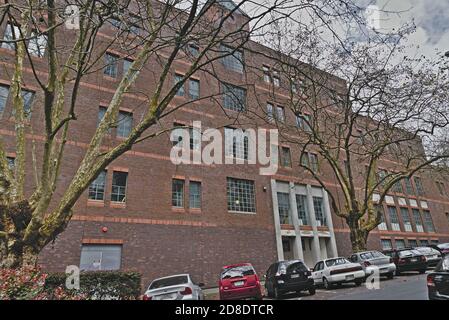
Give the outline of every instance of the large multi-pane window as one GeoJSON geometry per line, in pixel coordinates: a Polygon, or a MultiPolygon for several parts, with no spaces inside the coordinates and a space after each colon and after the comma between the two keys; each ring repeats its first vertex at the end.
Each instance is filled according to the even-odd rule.
{"type": "Polygon", "coordinates": [[[285,112],[284,107],[280,106],[277,106],[276,109],[276,119],[280,122],[285,122],[285,112]]]}
{"type": "Polygon", "coordinates": [[[248,136],[243,130],[239,129],[229,128],[225,128],[225,155],[231,157],[247,160],[248,158],[248,151],[249,145],[248,136]]]}
{"type": "Polygon", "coordinates": [[[421,246],[428,246],[429,245],[429,241],[426,239],[422,239],[420,240],[421,246]]]}
{"type": "Polygon", "coordinates": [[[255,201],[255,192],[254,181],[248,180],[231,178],[227,178],[227,196],[228,210],[231,211],[243,212],[254,213],[256,212],[255,201]]]}
{"type": "Polygon", "coordinates": [[[271,75],[270,68],[266,66],[263,66],[263,74],[264,82],[269,83],[271,83],[271,75]]]}
{"type": "Polygon", "coordinates": [[[115,78],[117,77],[118,71],[118,57],[115,55],[108,53],[106,53],[105,56],[105,66],[103,71],[105,75],[115,78]]]}
{"type": "Polygon", "coordinates": [[[402,207],[401,206],[400,212],[401,210],[401,215],[405,231],[408,232],[412,232],[413,230],[411,221],[408,208],[402,207]]]}
{"type": "MultiPolygon", "coordinates": [[[[182,84],[176,93],[177,96],[184,96],[185,92],[184,84],[182,84]]],[[[176,74],[174,78],[174,84],[176,85],[182,81],[183,80],[183,76],[178,74],[176,74]]]]}
{"type": "Polygon", "coordinates": [[[173,179],[172,182],[172,206],[175,207],[179,207],[183,208],[184,206],[184,184],[185,184],[184,180],[177,179],[173,179]]]}
{"type": "Polygon", "coordinates": [[[327,225],[326,221],[326,217],[325,215],[323,198],[319,197],[313,197],[313,202],[316,220],[317,226],[325,226],[327,225]]]}
{"type": "Polygon", "coordinates": [[[273,104],[269,103],[267,103],[267,118],[269,121],[273,121],[274,119],[274,108],[273,104]]]}
{"type": "Polygon", "coordinates": [[[133,114],[129,112],[121,111],[120,110],[118,117],[117,132],[117,136],[120,137],[124,137],[124,138],[128,137],[131,132],[133,123],[133,114]]]}
{"type": "Polygon", "coordinates": [[[417,232],[424,232],[423,224],[420,212],[418,209],[412,209],[412,212],[417,232]]]}
{"type": "Polygon", "coordinates": [[[392,249],[392,241],[389,239],[381,239],[381,244],[382,250],[388,250],[392,249]]]}
{"type": "Polygon", "coordinates": [[[82,270],[88,271],[107,270],[119,270],[121,265],[121,255],[122,245],[83,245],[81,249],[80,268],[82,270]]]}
{"type": "Polygon", "coordinates": [[[403,189],[401,181],[397,181],[397,182],[393,184],[392,189],[391,187],[392,192],[401,193],[403,193],[403,189]]]}
{"type": "Polygon", "coordinates": [[[226,69],[241,73],[243,73],[244,69],[243,53],[240,51],[224,45],[221,45],[220,49],[222,56],[223,54],[222,60],[221,58],[222,63],[226,69]]]}
{"type": "Polygon", "coordinates": [[[416,239],[408,239],[409,248],[410,247],[412,247],[413,248],[418,246],[418,243],[416,239]]]}
{"type": "Polygon", "coordinates": [[[222,86],[223,102],[223,107],[230,110],[237,111],[244,111],[246,108],[246,90],[243,88],[229,84],[224,84],[223,82],[222,86]]]}
{"type": "Polygon", "coordinates": [[[396,244],[396,248],[398,249],[402,249],[406,247],[405,240],[403,239],[397,239],[395,240],[396,244]]]}
{"type": "Polygon", "coordinates": [[[308,216],[309,218],[307,203],[307,196],[303,195],[298,195],[297,193],[296,197],[297,211],[298,215],[299,225],[309,225],[308,216]]]}
{"type": "Polygon", "coordinates": [[[421,179],[420,177],[414,177],[414,181],[417,193],[419,194],[417,195],[424,195],[424,190],[421,179]]]}
{"type": "Polygon", "coordinates": [[[382,169],[377,172],[377,181],[379,185],[383,187],[385,186],[386,178],[387,174],[388,174],[386,170],[382,170],[382,169]]]}
{"type": "Polygon", "coordinates": [[[290,167],[292,166],[291,157],[290,148],[286,147],[281,147],[281,156],[282,166],[286,167],[290,167]]]}
{"type": "Polygon", "coordinates": [[[378,226],[378,229],[383,231],[388,230],[388,228],[387,224],[385,220],[385,215],[384,210],[382,205],[376,205],[375,208],[376,211],[381,210],[381,220],[378,226]]]}
{"type": "Polygon", "coordinates": [[[396,231],[400,231],[400,225],[398,216],[397,212],[396,207],[389,206],[388,209],[389,213],[390,223],[392,230],[396,231]]]}
{"type": "Polygon", "coordinates": [[[281,83],[281,78],[280,80],[279,72],[275,70],[273,72],[273,78],[272,76],[274,86],[279,87],[280,87],[281,83]]]}
{"type": "Polygon", "coordinates": [[[199,99],[200,95],[200,81],[195,79],[190,79],[189,82],[189,94],[190,98],[194,100],[199,99]]]}
{"type": "Polygon", "coordinates": [[[301,164],[305,167],[309,168],[310,169],[314,172],[316,173],[319,171],[319,167],[318,158],[317,154],[312,153],[308,152],[306,152],[301,155],[301,164]]]}
{"type": "MultiPolygon", "coordinates": [[[[123,62],[123,76],[127,74],[127,73],[134,61],[129,59],[124,59],[123,62]]],[[[135,74],[136,71],[134,69],[133,72],[132,71],[131,75],[135,74]]]]}
{"type": "Polygon", "coordinates": [[[12,41],[20,38],[20,30],[18,26],[10,23],[7,23],[3,39],[4,40],[1,45],[2,48],[13,50],[15,49],[15,43],[10,41],[12,41]]]}
{"type": "Polygon", "coordinates": [[[404,179],[405,189],[406,193],[410,195],[414,194],[414,191],[413,186],[409,177],[407,177],[404,179]]]}
{"type": "Polygon", "coordinates": [[[101,172],[91,184],[89,187],[88,192],[88,198],[92,200],[104,200],[105,190],[106,179],[107,171],[105,170],[101,172]]]}
{"type": "Polygon", "coordinates": [[[4,85],[0,85],[0,115],[2,114],[6,106],[7,101],[9,93],[9,87],[4,85]]]}
{"type": "Polygon", "coordinates": [[[127,182],[128,172],[114,171],[113,174],[112,180],[112,184],[111,201],[114,202],[126,202],[126,194],[127,182]]]}
{"type": "Polygon", "coordinates": [[[311,126],[310,128],[311,120],[310,115],[304,114],[299,114],[301,115],[296,115],[296,126],[299,128],[309,132],[311,131],[311,126]]]}
{"type": "Polygon", "coordinates": [[[47,36],[42,34],[39,34],[33,31],[30,36],[30,40],[28,46],[28,50],[30,54],[39,57],[44,57],[47,45],[47,36]]]}
{"type": "Polygon", "coordinates": [[[430,211],[426,210],[423,211],[423,216],[425,227],[427,232],[435,232],[435,228],[433,222],[430,211]]]}
{"type": "Polygon", "coordinates": [[[189,204],[190,208],[194,208],[198,209],[201,208],[201,182],[194,181],[190,181],[189,186],[189,204]]]}
{"type": "Polygon", "coordinates": [[[284,193],[278,192],[277,194],[278,204],[278,208],[279,214],[280,224],[292,224],[291,219],[290,204],[289,199],[289,195],[288,193],[284,193]]]}

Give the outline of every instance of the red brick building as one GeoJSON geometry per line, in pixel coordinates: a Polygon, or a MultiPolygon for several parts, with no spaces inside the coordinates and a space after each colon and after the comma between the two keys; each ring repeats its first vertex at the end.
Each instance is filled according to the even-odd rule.
{"type": "MultiPolygon", "coordinates": [[[[351,252],[348,227],[345,222],[331,211],[327,194],[311,176],[298,170],[298,150],[290,146],[292,157],[291,166],[283,167],[273,176],[259,175],[259,165],[203,165],[174,165],[169,158],[173,145],[168,134],[142,142],[113,163],[92,185],[76,203],[74,216],[67,229],[41,253],[40,262],[47,270],[64,271],[67,265],[80,265],[85,269],[113,269],[136,270],[143,274],[145,285],[155,277],[187,272],[210,287],[216,285],[220,269],[223,265],[240,262],[251,262],[259,272],[264,272],[270,264],[278,259],[302,257],[311,268],[318,259],[334,256],[348,256],[351,252]]],[[[449,241],[449,185],[447,180],[420,175],[393,192],[384,205],[386,221],[370,234],[369,247],[375,249],[449,241]]],[[[104,107],[108,104],[127,64],[128,54],[116,48],[109,51],[110,55],[119,59],[112,69],[106,68],[86,77],[81,84],[78,102],[78,120],[72,125],[56,196],[61,196],[81,161],[104,107]]],[[[274,63],[268,56],[275,54],[271,49],[249,40],[244,56],[246,66],[254,66],[247,75],[234,61],[217,64],[217,71],[221,81],[236,85],[243,83],[249,84],[246,94],[247,109],[260,108],[258,101],[272,101],[273,92],[278,106],[290,97],[287,89],[276,83],[286,81],[269,69],[274,63]],[[267,71],[273,73],[267,78],[263,77],[267,71]]],[[[141,104],[145,99],[144,91],[154,89],[155,76],[162,68],[156,60],[150,60],[134,86],[134,90],[126,95],[121,109],[122,123],[112,131],[104,147],[112,146],[125,136],[135,119],[139,119],[143,111],[141,104]]],[[[229,127],[229,117],[213,98],[191,103],[164,119],[162,126],[182,125],[191,126],[194,121],[201,121],[203,129],[229,127]]],[[[11,80],[14,52],[5,45],[0,51],[0,132],[12,162],[14,157],[14,126],[8,88],[11,80]]],[[[28,65],[25,69],[25,89],[34,94],[29,101],[31,111],[30,124],[34,130],[27,135],[29,151],[34,141],[38,158],[42,150],[43,115],[42,98],[28,65]]],[[[190,96],[203,96],[223,90],[218,81],[206,72],[199,72],[185,85],[183,95],[178,95],[171,104],[176,105],[187,102],[190,96]]],[[[187,71],[190,62],[178,58],[172,71],[173,80],[187,71]]],[[[324,166],[319,169],[323,179],[332,191],[337,188],[330,169],[324,166]]],[[[115,26],[111,25],[103,28],[98,36],[106,43],[115,26]]],[[[46,63],[37,55],[35,62],[39,72],[46,74],[46,63]]],[[[33,190],[32,163],[28,161],[27,169],[30,173],[28,189],[33,190]]],[[[8,33],[7,20],[0,27],[0,37],[8,33]]],[[[285,111],[285,121],[294,123],[296,116],[285,111]]],[[[236,26],[246,19],[244,13],[237,13],[236,26]]],[[[261,121],[252,127],[270,127],[261,121]]],[[[389,159],[382,166],[389,168],[389,159]]],[[[197,142],[191,141],[194,151],[197,142]]]]}

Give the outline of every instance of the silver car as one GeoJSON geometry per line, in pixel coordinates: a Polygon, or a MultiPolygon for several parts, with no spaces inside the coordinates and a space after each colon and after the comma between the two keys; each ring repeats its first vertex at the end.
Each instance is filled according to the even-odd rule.
{"type": "Polygon", "coordinates": [[[365,272],[365,275],[368,276],[374,273],[377,268],[381,276],[386,276],[390,279],[393,278],[396,271],[396,266],[390,257],[385,255],[380,252],[376,251],[365,251],[363,252],[354,253],[349,259],[352,262],[360,264],[365,272]]]}
{"type": "Polygon", "coordinates": [[[427,261],[427,265],[430,267],[434,267],[441,261],[442,257],[440,252],[433,248],[427,247],[416,247],[414,249],[420,252],[425,256],[427,261]]]}
{"type": "Polygon", "coordinates": [[[201,288],[205,285],[201,283],[197,285],[192,280],[190,274],[180,274],[176,275],[155,279],[157,280],[152,281],[148,288],[143,297],[144,300],[204,300],[204,296],[203,292],[201,288]]]}

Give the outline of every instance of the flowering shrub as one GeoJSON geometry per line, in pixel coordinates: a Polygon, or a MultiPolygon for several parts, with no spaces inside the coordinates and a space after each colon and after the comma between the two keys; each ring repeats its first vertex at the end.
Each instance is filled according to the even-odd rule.
{"type": "Polygon", "coordinates": [[[11,269],[0,269],[0,300],[76,300],[83,299],[84,295],[80,295],[75,291],[70,291],[65,289],[61,286],[56,286],[49,290],[44,289],[48,274],[44,273],[38,268],[24,267],[25,268],[11,269]]]}

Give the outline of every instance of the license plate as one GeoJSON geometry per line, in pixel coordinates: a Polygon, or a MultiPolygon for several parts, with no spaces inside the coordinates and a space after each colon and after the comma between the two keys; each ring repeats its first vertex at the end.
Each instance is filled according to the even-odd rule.
{"type": "Polygon", "coordinates": [[[172,300],[176,299],[176,293],[171,293],[169,294],[161,295],[157,297],[158,298],[154,300],[172,300]]]}
{"type": "Polygon", "coordinates": [[[348,275],[344,278],[347,280],[351,280],[354,279],[354,275],[348,275]]]}
{"type": "Polygon", "coordinates": [[[291,278],[297,278],[300,276],[297,274],[293,274],[295,275],[291,275],[291,278]]]}
{"type": "Polygon", "coordinates": [[[239,286],[243,286],[244,282],[245,281],[236,281],[238,282],[234,282],[234,286],[238,286],[237,287],[239,286]]]}
{"type": "Polygon", "coordinates": [[[380,271],[383,272],[388,270],[388,268],[381,268],[380,271]]]}

